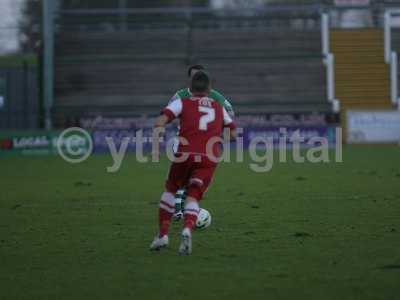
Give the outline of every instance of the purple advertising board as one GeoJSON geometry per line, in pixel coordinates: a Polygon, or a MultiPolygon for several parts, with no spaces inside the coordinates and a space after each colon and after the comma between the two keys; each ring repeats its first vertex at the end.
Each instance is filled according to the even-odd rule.
{"type": "MultiPolygon", "coordinates": [[[[269,140],[275,146],[281,142],[286,143],[286,147],[289,148],[293,145],[293,140],[294,134],[298,134],[298,142],[301,147],[306,147],[315,146],[314,142],[318,142],[318,138],[324,138],[330,147],[334,146],[336,142],[336,128],[332,126],[315,126],[311,127],[248,127],[243,129],[239,129],[241,133],[240,135],[243,139],[243,146],[246,150],[251,143],[261,139],[269,140]]],[[[143,143],[143,150],[148,152],[151,148],[151,142],[152,128],[142,128],[142,138],[139,139],[138,131],[133,129],[122,130],[120,129],[98,130],[93,131],[92,135],[94,144],[94,151],[97,153],[105,153],[110,151],[110,146],[107,142],[107,137],[112,143],[119,150],[123,141],[128,145],[127,152],[134,152],[139,143],[143,143]]],[[[161,143],[161,147],[165,148],[166,142],[175,137],[177,132],[176,128],[167,128],[164,141],[161,143]]]]}

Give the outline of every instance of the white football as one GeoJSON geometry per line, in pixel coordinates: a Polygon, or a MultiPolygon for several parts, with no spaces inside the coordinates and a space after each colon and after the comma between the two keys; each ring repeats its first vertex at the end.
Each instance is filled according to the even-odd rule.
{"type": "Polygon", "coordinates": [[[210,212],[205,209],[201,208],[197,219],[196,226],[197,229],[204,229],[210,226],[212,221],[212,218],[210,212]]]}

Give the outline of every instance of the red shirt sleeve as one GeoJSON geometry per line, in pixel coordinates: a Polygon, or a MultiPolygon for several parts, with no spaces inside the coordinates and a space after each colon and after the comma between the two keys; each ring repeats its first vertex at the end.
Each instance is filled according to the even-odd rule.
{"type": "Polygon", "coordinates": [[[230,128],[228,129],[235,130],[236,128],[236,126],[234,122],[232,122],[223,126],[226,128],[230,128]]]}
{"type": "Polygon", "coordinates": [[[183,104],[181,99],[176,99],[168,104],[168,106],[163,109],[161,113],[161,114],[165,114],[168,118],[170,122],[171,121],[176,118],[180,116],[181,113],[183,108],[183,104]]]}
{"type": "Polygon", "coordinates": [[[168,121],[170,122],[175,119],[175,115],[174,114],[170,109],[166,108],[165,108],[161,111],[161,115],[163,114],[167,116],[168,117],[168,121]]]}

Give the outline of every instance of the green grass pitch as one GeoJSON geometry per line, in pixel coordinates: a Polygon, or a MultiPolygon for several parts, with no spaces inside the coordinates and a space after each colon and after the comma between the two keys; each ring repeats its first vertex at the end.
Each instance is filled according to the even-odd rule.
{"type": "Polygon", "coordinates": [[[315,164],[275,163],[271,172],[264,174],[253,173],[246,163],[223,164],[219,167],[214,184],[201,205],[212,212],[213,224],[208,230],[194,232],[194,254],[188,258],[177,256],[179,224],[173,224],[170,249],[156,253],[150,253],[148,247],[156,231],[158,203],[168,165],[165,160],[160,164],[137,164],[132,154],[125,160],[122,169],[117,174],[107,174],[106,167],[112,165],[110,156],[94,156],[81,165],[69,165],[57,157],[31,158],[0,157],[0,300],[29,299],[301,299],[400,299],[400,147],[391,146],[367,147],[345,147],[343,155],[344,163],[315,164]]]}

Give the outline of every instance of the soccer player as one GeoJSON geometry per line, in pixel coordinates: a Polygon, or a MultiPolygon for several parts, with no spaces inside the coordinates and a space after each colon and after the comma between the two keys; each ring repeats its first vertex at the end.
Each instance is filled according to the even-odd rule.
{"type": "Polygon", "coordinates": [[[210,88],[210,80],[206,72],[200,71],[193,75],[191,82],[191,96],[173,100],[164,110],[155,123],[155,128],[164,128],[166,124],[176,118],[180,119],[180,126],[179,137],[181,142],[175,155],[175,159],[171,165],[165,186],[165,190],[161,197],[159,209],[159,231],[150,246],[150,250],[158,250],[168,245],[168,231],[175,208],[174,195],[179,189],[186,188],[187,194],[184,212],[184,226],[181,236],[182,240],[179,249],[179,255],[189,255],[192,251],[192,230],[195,226],[199,210],[199,203],[212,180],[214,172],[217,166],[216,158],[221,154],[221,148],[219,143],[215,143],[216,139],[220,138],[225,127],[230,128],[231,137],[236,139],[236,132],[234,122],[224,107],[217,101],[209,96],[210,88]]]}
{"type": "MultiPolygon", "coordinates": [[[[217,91],[213,89],[210,89],[209,94],[208,96],[218,102],[225,108],[232,118],[233,116],[234,118],[234,111],[232,106],[229,100],[226,99],[222,94],[217,91]]],[[[190,88],[186,88],[178,91],[175,94],[171,100],[172,101],[177,99],[181,99],[189,97],[192,95],[190,88]]],[[[188,78],[190,79],[199,71],[206,71],[204,66],[199,64],[195,65],[193,65],[189,67],[188,72],[188,78]]]]}
{"type": "MultiPolygon", "coordinates": [[[[232,106],[230,102],[221,94],[217,91],[212,88],[209,92],[208,96],[216,101],[220,103],[220,105],[224,107],[231,117],[234,117],[234,111],[232,106]]],[[[180,220],[183,216],[183,202],[186,197],[186,193],[185,189],[181,189],[176,192],[175,198],[175,207],[174,220],[180,220]]],[[[190,88],[185,88],[187,89],[182,89],[176,92],[170,102],[172,102],[175,100],[191,97],[192,95],[190,88]]],[[[188,77],[191,78],[199,71],[205,71],[205,67],[202,65],[196,64],[198,65],[193,65],[189,67],[188,72],[188,77]]],[[[174,146],[174,151],[176,152],[178,145],[177,141],[174,146]]]]}

